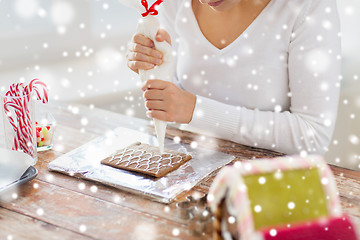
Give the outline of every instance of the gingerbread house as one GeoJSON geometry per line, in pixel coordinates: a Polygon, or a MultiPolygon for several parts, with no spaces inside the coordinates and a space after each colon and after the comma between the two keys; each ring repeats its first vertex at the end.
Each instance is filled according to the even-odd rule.
{"type": "Polygon", "coordinates": [[[348,216],[342,214],[338,193],[332,172],[321,156],[309,156],[305,157],[295,156],[239,162],[230,167],[223,168],[216,177],[210,189],[208,200],[214,216],[213,239],[267,240],[303,240],[307,239],[346,240],[354,240],[358,239],[354,228],[348,216]]]}

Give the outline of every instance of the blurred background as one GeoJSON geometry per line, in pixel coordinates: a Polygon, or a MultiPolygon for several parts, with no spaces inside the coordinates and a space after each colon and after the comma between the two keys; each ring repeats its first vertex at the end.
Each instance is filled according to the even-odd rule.
{"type": "MultiPolygon", "coordinates": [[[[145,113],[142,97],[139,89],[140,83],[137,76],[127,68],[125,56],[128,42],[131,38],[135,30],[139,16],[135,11],[123,6],[116,0],[0,0],[0,87],[2,91],[14,82],[27,82],[34,78],[39,78],[48,84],[51,90],[51,101],[58,101],[70,103],[80,103],[117,112],[128,115],[145,118],[145,113]]],[[[360,0],[338,0],[338,9],[340,14],[342,27],[342,56],[343,64],[341,96],[337,121],[332,143],[325,157],[327,161],[333,164],[353,169],[360,170],[360,32],[359,28],[360,20],[360,0]]]]}

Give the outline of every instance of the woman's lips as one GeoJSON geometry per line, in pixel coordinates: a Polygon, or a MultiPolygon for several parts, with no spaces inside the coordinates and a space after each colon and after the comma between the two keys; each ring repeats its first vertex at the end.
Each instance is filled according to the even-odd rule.
{"type": "Polygon", "coordinates": [[[217,1],[208,3],[208,5],[212,7],[216,7],[220,5],[224,0],[221,0],[217,1]]]}

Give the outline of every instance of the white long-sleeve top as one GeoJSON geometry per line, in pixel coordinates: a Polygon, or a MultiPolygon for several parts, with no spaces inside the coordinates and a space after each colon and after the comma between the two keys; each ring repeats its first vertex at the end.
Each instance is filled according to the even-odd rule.
{"type": "MultiPolygon", "coordinates": [[[[262,12],[242,34],[228,46],[220,50],[211,44],[202,33],[192,10],[191,0],[167,0],[159,11],[162,25],[170,33],[177,59],[175,80],[179,86],[197,96],[196,106],[189,127],[204,130],[211,135],[246,145],[269,149],[288,154],[296,154],[302,151],[321,154],[326,151],[331,139],[336,118],[340,86],[340,25],[337,11],[336,0],[271,0],[262,12]]],[[[235,22],[225,26],[230,28],[235,22]]]]}

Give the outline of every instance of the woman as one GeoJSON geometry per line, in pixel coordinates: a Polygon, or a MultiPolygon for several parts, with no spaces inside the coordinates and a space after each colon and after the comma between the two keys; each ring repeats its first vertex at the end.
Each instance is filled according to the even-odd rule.
{"type": "MultiPolygon", "coordinates": [[[[289,154],[305,152],[323,154],[329,145],[335,124],[340,84],[340,45],[339,20],[335,0],[218,0],[165,0],[163,8],[159,10],[162,24],[165,29],[158,32],[156,41],[173,40],[173,47],[176,52],[176,70],[174,84],[160,80],[148,80],[143,87],[147,114],[151,117],[170,122],[187,123],[191,127],[203,129],[218,137],[234,141],[242,144],[269,149],[289,154]]],[[[162,63],[161,53],[154,49],[152,41],[141,35],[135,35],[128,54],[128,66],[136,72],[140,69],[149,69],[162,63]]]]}

